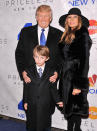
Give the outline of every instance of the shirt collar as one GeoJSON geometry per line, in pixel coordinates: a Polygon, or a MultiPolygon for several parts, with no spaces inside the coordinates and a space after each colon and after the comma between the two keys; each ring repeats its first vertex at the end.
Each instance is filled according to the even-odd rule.
{"type": "MultiPolygon", "coordinates": [[[[45,28],[44,27],[46,33],[47,31],[48,33],[49,27],[49,26],[45,28]]],[[[44,28],[41,28],[38,24],[38,29],[41,33],[41,29],[42,29],[44,28]]]]}
{"type": "Polygon", "coordinates": [[[45,65],[45,64],[42,66],[40,66],[36,65],[37,70],[37,72],[39,68],[42,68],[42,73],[44,71],[45,65]]]}

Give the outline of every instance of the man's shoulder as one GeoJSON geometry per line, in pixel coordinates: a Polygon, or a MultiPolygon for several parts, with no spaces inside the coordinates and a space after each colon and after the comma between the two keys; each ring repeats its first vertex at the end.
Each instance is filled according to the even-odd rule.
{"type": "Polygon", "coordinates": [[[55,27],[51,26],[49,26],[50,30],[56,32],[61,33],[63,32],[59,29],[55,27]]]}
{"type": "Polygon", "coordinates": [[[32,25],[34,26],[30,26],[22,28],[22,31],[26,32],[24,31],[30,31],[31,30],[32,31],[36,29],[37,29],[37,25],[32,25]]]}

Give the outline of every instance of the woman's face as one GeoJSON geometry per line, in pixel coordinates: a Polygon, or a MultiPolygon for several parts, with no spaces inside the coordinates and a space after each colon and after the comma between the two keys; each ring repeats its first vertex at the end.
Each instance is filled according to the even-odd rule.
{"type": "Polygon", "coordinates": [[[74,29],[78,26],[78,15],[68,15],[67,18],[67,23],[69,27],[73,30],[74,29]]]}

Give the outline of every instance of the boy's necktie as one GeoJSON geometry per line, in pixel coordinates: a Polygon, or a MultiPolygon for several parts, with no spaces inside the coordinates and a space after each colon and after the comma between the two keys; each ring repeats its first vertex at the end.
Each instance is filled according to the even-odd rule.
{"type": "Polygon", "coordinates": [[[39,68],[38,71],[39,76],[41,77],[42,75],[42,68],[39,68]]]}
{"type": "Polygon", "coordinates": [[[46,41],[44,33],[45,29],[41,29],[42,31],[40,37],[40,45],[41,45],[45,46],[46,42],[46,41]]]}

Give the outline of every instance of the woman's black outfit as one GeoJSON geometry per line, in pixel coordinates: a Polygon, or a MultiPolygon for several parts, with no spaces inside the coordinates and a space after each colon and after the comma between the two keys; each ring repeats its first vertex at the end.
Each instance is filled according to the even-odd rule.
{"type": "Polygon", "coordinates": [[[64,115],[68,122],[68,130],[71,131],[81,131],[80,126],[81,122],[81,118],[82,116],[84,117],[88,116],[89,111],[88,113],[89,105],[87,99],[87,95],[89,87],[88,75],[89,65],[89,50],[91,46],[91,41],[87,28],[86,28],[82,26],[80,29],[75,32],[75,38],[72,42],[71,44],[67,44],[63,41],[64,42],[59,43],[59,47],[62,53],[63,61],[61,73],[61,76],[59,84],[59,90],[63,100],[64,105],[63,110],[64,115]],[[80,89],[81,91],[82,92],[78,94],[80,95],[72,95],[73,88],[74,89],[80,89]]]}

